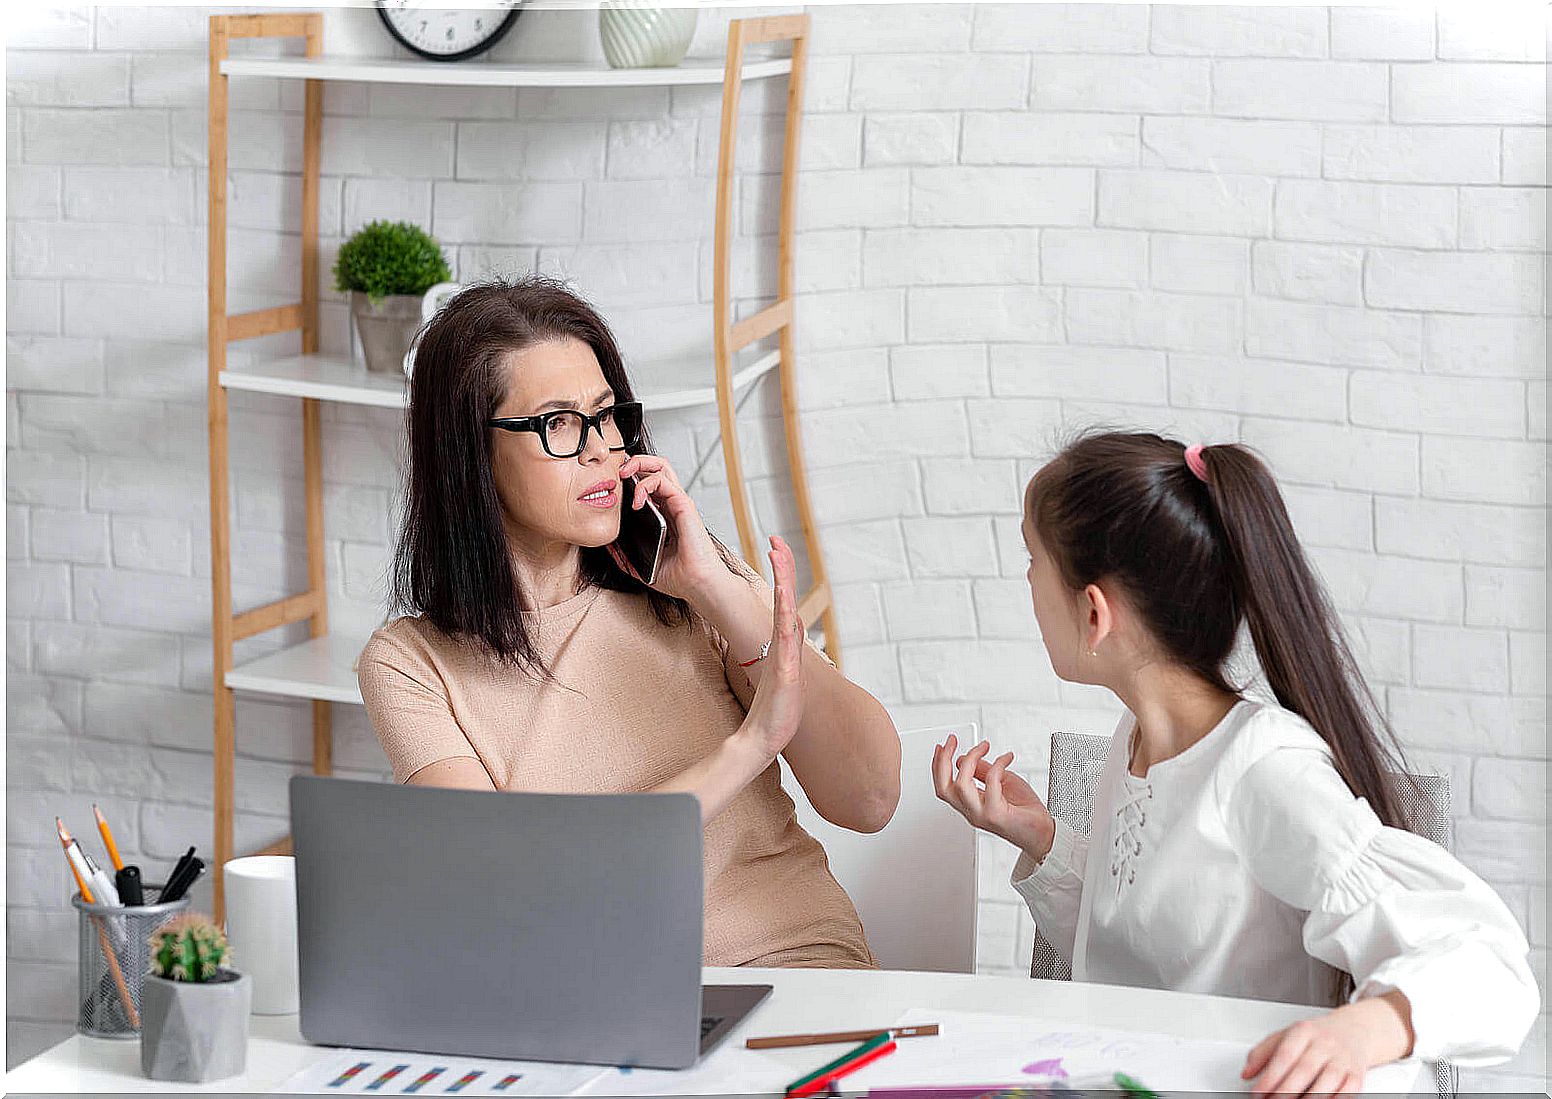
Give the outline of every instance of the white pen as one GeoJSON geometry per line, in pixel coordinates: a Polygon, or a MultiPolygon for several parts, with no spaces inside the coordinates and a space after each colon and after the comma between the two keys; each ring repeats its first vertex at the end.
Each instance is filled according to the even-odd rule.
{"type": "Polygon", "coordinates": [[[84,859],[90,873],[93,892],[97,895],[98,903],[113,906],[122,906],[117,890],[111,878],[101,869],[84,849],[75,841],[76,848],[84,859]]]}

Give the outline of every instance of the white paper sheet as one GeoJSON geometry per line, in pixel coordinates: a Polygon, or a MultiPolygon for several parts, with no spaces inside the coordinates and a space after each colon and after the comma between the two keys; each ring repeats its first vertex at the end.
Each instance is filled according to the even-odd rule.
{"type": "Polygon", "coordinates": [[[321,1062],[294,1075],[277,1089],[284,1093],[396,1096],[570,1096],[610,1070],[596,1066],[507,1061],[374,1050],[340,1049],[321,1062]]]}
{"type": "MultiPolygon", "coordinates": [[[[765,1093],[781,1094],[786,1086],[803,1073],[766,1053],[745,1049],[742,1041],[730,1038],[693,1067],[684,1070],[612,1069],[588,1085],[580,1094],[619,1096],[660,1094],[681,1095],[749,1095],[765,1093]]],[[[835,1056],[834,1047],[815,1047],[824,1058],[814,1062],[816,1068],[835,1056]]]]}
{"type": "MultiPolygon", "coordinates": [[[[940,1086],[1036,1087],[1053,1082],[1093,1087],[1120,1071],[1159,1092],[1190,1091],[1247,1092],[1250,1085],[1239,1078],[1248,1050],[1243,1043],[1178,1038],[1165,1035],[1090,1026],[1058,1020],[913,1008],[896,1021],[897,1026],[937,1022],[942,1029],[938,1037],[900,1040],[896,1051],[844,1080],[845,1091],[940,1086]]],[[[1414,1062],[1374,1069],[1366,1078],[1364,1091],[1410,1092],[1419,1070],[1414,1062]]]]}

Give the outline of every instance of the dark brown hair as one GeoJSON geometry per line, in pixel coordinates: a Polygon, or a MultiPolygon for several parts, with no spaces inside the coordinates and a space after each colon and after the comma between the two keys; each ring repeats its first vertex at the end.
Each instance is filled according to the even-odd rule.
{"type": "MultiPolygon", "coordinates": [[[[511,281],[496,279],[470,285],[451,298],[417,335],[407,417],[408,459],[401,524],[393,562],[390,600],[397,611],[422,615],[446,634],[479,643],[501,662],[547,675],[524,620],[491,463],[492,430],[486,426],[505,397],[508,354],[540,342],[571,337],[589,345],[617,402],[636,399],[613,333],[595,309],[560,280],[531,274],[511,281]]],[[[581,548],[581,571],[583,584],[643,595],[664,625],[681,625],[692,618],[688,603],[649,588],[621,569],[603,546],[581,548]]],[[[631,453],[653,453],[646,426],[631,453]]],[[[719,553],[735,572],[730,553],[718,542],[719,553]]]]}
{"type": "Polygon", "coordinates": [[[1299,545],[1281,495],[1268,468],[1252,450],[1240,444],[1204,446],[1205,483],[1189,469],[1183,443],[1151,433],[1102,432],[1079,436],[1033,477],[1024,504],[1036,534],[1073,591],[1103,579],[1119,585],[1169,659],[1220,690],[1238,694],[1243,688],[1229,683],[1225,667],[1243,621],[1272,691],[1280,705],[1304,718],[1329,745],[1338,771],[1353,793],[1366,799],[1384,824],[1414,830],[1396,786],[1406,781],[1401,752],[1358,668],[1323,589],[1299,545]]]}

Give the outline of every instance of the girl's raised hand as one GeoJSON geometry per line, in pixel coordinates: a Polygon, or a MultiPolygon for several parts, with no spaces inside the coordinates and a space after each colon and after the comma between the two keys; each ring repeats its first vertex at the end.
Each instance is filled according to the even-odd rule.
{"type": "Polygon", "coordinates": [[[1024,779],[1008,770],[1015,754],[1008,752],[989,763],[986,758],[991,745],[985,740],[956,761],[957,738],[951,734],[942,745],[935,746],[932,764],[935,793],[976,827],[1006,839],[1037,860],[1044,858],[1053,844],[1055,824],[1044,803],[1024,779]]]}

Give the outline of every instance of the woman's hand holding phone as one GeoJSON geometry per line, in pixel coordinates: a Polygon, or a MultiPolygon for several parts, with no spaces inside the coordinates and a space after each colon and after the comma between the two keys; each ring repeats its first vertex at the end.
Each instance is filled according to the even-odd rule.
{"type": "Polygon", "coordinates": [[[747,738],[758,751],[773,760],[790,742],[802,720],[804,708],[804,688],[802,674],[803,627],[797,611],[795,559],[791,549],[781,538],[772,536],[769,556],[775,581],[772,631],[769,649],[763,660],[764,668],[751,705],[737,735],[747,738]]]}
{"type": "Polygon", "coordinates": [[[986,758],[991,745],[984,741],[956,761],[957,738],[952,735],[935,748],[932,763],[933,782],[937,796],[956,810],[975,827],[999,836],[1018,847],[1038,861],[1048,854],[1054,841],[1055,822],[1042,800],[1024,779],[1008,770],[1015,754],[1008,752],[989,763],[986,758]]]}
{"type": "MultiPolygon", "coordinates": [[[[692,499],[680,484],[670,464],[661,456],[642,454],[629,457],[620,468],[624,508],[639,510],[651,499],[663,514],[668,527],[667,540],[651,587],[664,594],[694,602],[696,593],[712,578],[728,575],[728,571],[692,499]]],[[[616,544],[610,544],[609,551],[621,568],[640,579],[616,544]]]]}

